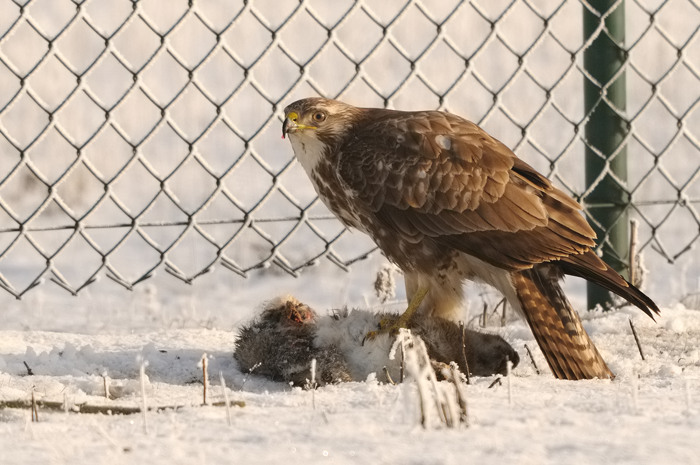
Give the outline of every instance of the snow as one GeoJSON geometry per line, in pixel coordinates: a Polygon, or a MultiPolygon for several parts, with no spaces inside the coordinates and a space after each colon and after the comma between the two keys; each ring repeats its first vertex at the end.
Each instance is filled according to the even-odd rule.
{"type": "MultiPolygon", "coordinates": [[[[231,356],[236,329],[260,308],[252,298],[274,290],[315,296],[318,301],[345,294],[345,300],[376,305],[376,300],[358,294],[358,281],[371,290],[372,278],[344,275],[343,287],[355,281],[354,288],[343,291],[328,285],[308,290],[310,280],[265,276],[245,283],[250,293],[235,293],[223,272],[203,280],[205,287],[179,285],[169,288],[170,280],[157,276],[154,286],[129,293],[102,281],[89,297],[61,297],[45,286],[39,292],[43,297],[6,305],[9,317],[0,323],[0,401],[28,400],[33,390],[38,400],[138,408],[142,401],[139,380],[140,359],[145,361],[147,405],[179,408],[147,412],[148,431],[144,431],[142,415],[81,414],[39,409],[39,422],[31,422],[29,409],[0,409],[0,445],[4,463],[89,463],[94,464],[147,463],[399,463],[403,464],[512,463],[700,463],[697,444],[700,439],[700,311],[677,304],[664,307],[657,324],[632,307],[609,313],[584,313],[584,324],[618,378],[614,379],[572,382],[553,379],[525,322],[512,320],[504,327],[491,326],[485,329],[502,335],[520,352],[521,362],[511,377],[512,403],[508,401],[507,382],[490,387],[496,377],[476,378],[466,387],[470,425],[454,429],[420,427],[418,393],[414,382],[397,385],[379,384],[372,375],[366,381],[327,386],[311,392],[240,372],[231,356]],[[228,426],[225,408],[211,404],[223,400],[218,373],[223,373],[230,399],[246,403],[232,408],[232,424],[228,426]],[[209,405],[202,406],[201,357],[208,354],[209,405]],[[647,359],[642,361],[628,325],[633,320],[647,359]],[[523,348],[528,344],[542,373],[538,375],[523,348]],[[109,376],[110,401],[104,398],[104,375],[109,376]]],[[[309,276],[329,276],[330,272],[321,268],[309,276]]]]}

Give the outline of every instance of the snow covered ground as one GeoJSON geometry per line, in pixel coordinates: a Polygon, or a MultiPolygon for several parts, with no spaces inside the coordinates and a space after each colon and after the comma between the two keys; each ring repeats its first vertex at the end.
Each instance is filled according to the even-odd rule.
{"type": "Polygon", "coordinates": [[[198,463],[398,463],[404,464],[495,463],[539,464],[548,463],[700,463],[700,311],[677,304],[667,305],[656,324],[632,307],[611,313],[584,313],[585,325],[618,378],[613,381],[561,381],[553,379],[525,323],[516,320],[486,329],[502,334],[521,354],[521,362],[511,375],[511,403],[506,380],[489,389],[495,378],[475,378],[467,388],[470,426],[456,429],[420,427],[417,389],[413,381],[396,386],[380,384],[375,380],[324,387],[313,393],[241,373],[231,355],[236,327],[253,315],[263,290],[290,291],[320,309],[323,301],[377,302],[358,293],[371,277],[341,274],[345,279],[328,279],[329,285],[310,287],[314,279],[332,272],[321,268],[296,280],[279,275],[244,281],[218,271],[194,286],[184,286],[165,276],[130,293],[104,280],[76,299],[45,285],[20,303],[3,299],[4,317],[0,324],[0,401],[37,399],[67,403],[137,407],[141,404],[140,360],[146,360],[146,396],[149,407],[179,406],[178,410],[148,411],[145,429],[142,415],[81,414],[39,410],[39,422],[31,422],[29,409],[0,408],[0,446],[3,464],[36,463],[149,464],[198,463]],[[223,374],[231,401],[244,401],[246,406],[232,407],[229,427],[225,407],[211,405],[223,399],[218,372],[223,374]],[[205,353],[209,356],[210,405],[202,406],[201,359],[205,353]],[[642,362],[630,330],[628,318],[634,322],[647,358],[642,362]],[[542,373],[538,375],[523,348],[528,344],[542,373]],[[104,375],[108,375],[111,400],[104,399],[104,375]]]}

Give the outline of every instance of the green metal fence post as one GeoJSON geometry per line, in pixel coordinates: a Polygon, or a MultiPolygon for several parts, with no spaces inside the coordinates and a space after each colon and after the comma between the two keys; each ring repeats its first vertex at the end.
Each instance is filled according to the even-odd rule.
{"type": "MultiPolygon", "coordinates": [[[[586,150],[586,187],[595,186],[583,200],[592,218],[599,242],[603,241],[602,251],[604,260],[625,276],[627,272],[625,259],[628,249],[628,219],[627,208],[630,198],[622,183],[626,182],[627,176],[626,148],[624,141],[630,126],[624,115],[626,108],[626,81],[624,71],[620,72],[627,58],[627,53],[623,47],[625,38],[625,9],[624,0],[588,0],[588,5],[596,10],[598,15],[584,6],[583,20],[585,40],[595,37],[584,53],[584,67],[589,76],[584,76],[584,90],[585,110],[589,118],[585,126],[586,150]],[[602,20],[605,27],[599,29],[602,20]]],[[[589,283],[587,291],[588,297],[588,307],[592,308],[599,304],[606,308],[611,304],[611,295],[601,288],[589,283]]]]}

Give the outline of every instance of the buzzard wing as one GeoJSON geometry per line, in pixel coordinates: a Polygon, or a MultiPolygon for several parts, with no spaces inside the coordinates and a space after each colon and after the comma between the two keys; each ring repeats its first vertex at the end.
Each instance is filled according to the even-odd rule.
{"type": "Polygon", "coordinates": [[[361,203],[373,213],[379,222],[405,239],[416,243],[428,236],[440,243],[478,257],[501,268],[513,270],[529,268],[535,264],[583,253],[594,245],[595,234],[580,213],[581,205],[550,184],[547,179],[514,155],[512,151],[472,123],[456,116],[438,112],[403,113],[385,110],[359,124],[351,143],[339,149],[339,172],[342,179],[361,203]]]}

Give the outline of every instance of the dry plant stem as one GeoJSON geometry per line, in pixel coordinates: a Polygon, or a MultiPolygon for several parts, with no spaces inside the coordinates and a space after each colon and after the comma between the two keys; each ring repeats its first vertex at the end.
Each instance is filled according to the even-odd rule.
{"type": "Polygon", "coordinates": [[[461,334],[461,341],[462,355],[465,368],[466,383],[471,385],[470,378],[470,370],[466,354],[466,329],[463,322],[460,321],[459,325],[461,334]]]}
{"type": "Polygon", "coordinates": [[[316,365],[317,361],[314,357],[311,362],[311,384],[310,386],[312,394],[312,407],[315,411],[316,407],[315,401],[316,379],[316,365]]]}
{"type": "Polygon", "coordinates": [[[629,322],[632,333],[638,348],[638,350],[643,361],[644,359],[645,361],[645,355],[644,355],[642,347],[635,328],[631,319],[629,319],[629,322]]]}
{"type": "Polygon", "coordinates": [[[430,402],[428,389],[427,379],[425,379],[425,373],[420,366],[420,356],[417,352],[417,342],[412,336],[409,330],[404,329],[399,332],[397,339],[402,351],[402,367],[405,363],[406,372],[414,379],[418,393],[418,398],[421,418],[420,420],[421,426],[426,430],[429,426],[429,411],[428,402],[430,402]]]}
{"type": "MultiPolygon", "coordinates": [[[[245,401],[239,401],[233,400],[235,401],[230,401],[227,403],[231,406],[240,407],[245,407],[246,404],[245,401]]],[[[225,406],[226,405],[225,401],[217,401],[219,402],[214,402],[210,405],[217,407],[225,406]]],[[[171,409],[171,407],[164,407],[158,409],[159,411],[165,409],[171,409]]],[[[180,408],[180,406],[179,406],[175,408],[180,408]]]]}
{"type": "Polygon", "coordinates": [[[449,384],[438,384],[434,366],[430,359],[426,346],[423,340],[412,335],[408,329],[402,329],[399,333],[396,344],[400,344],[406,356],[406,369],[408,374],[415,382],[418,393],[421,418],[421,426],[426,429],[431,427],[431,419],[433,407],[439,423],[449,428],[454,428],[466,421],[466,397],[461,390],[461,377],[456,363],[452,362],[450,370],[444,373],[447,381],[451,379],[454,384],[454,392],[449,384]]]}
{"type": "Polygon", "coordinates": [[[502,310],[501,321],[501,325],[503,328],[506,324],[507,303],[507,302],[506,298],[502,299],[502,310]]]}
{"type": "Polygon", "coordinates": [[[103,380],[104,396],[106,399],[110,399],[109,390],[109,381],[107,375],[105,375],[107,374],[103,375],[103,380]]]}
{"type": "Polygon", "coordinates": [[[459,422],[464,425],[468,427],[468,413],[466,393],[465,393],[461,383],[461,379],[459,370],[454,362],[450,364],[451,370],[451,377],[456,389],[457,396],[460,413],[459,422]]]}
{"type": "Polygon", "coordinates": [[[421,417],[421,426],[425,429],[427,429],[427,417],[425,405],[425,394],[423,390],[423,384],[417,381],[416,385],[418,390],[419,397],[419,401],[421,417]]]}
{"type": "MultiPolygon", "coordinates": [[[[47,411],[51,411],[68,413],[87,414],[120,415],[128,415],[137,414],[142,412],[142,407],[136,406],[91,404],[85,403],[79,404],[75,404],[67,408],[67,401],[48,401],[37,399],[35,402],[36,413],[40,409],[47,411]]],[[[5,401],[0,401],[0,409],[10,408],[13,409],[27,409],[32,410],[33,406],[31,400],[7,400],[5,401]]],[[[148,407],[148,410],[157,412],[178,410],[185,407],[185,405],[163,405],[165,406],[148,407]]],[[[239,407],[245,407],[245,402],[241,401],[231,401],[229,405],[239,407]]],[[[211,405],[214,406],[225,406],[225,402],[218,402],[211,405]]]]}
{"type": "Polygon", "coordinates": [[[31,398],[31,421],[33,422],[37,422],[39,421],[38,416],[38,412],[36,400],[34,391],[32,391],[31,398]]]}
{"type": "Polygon", "coordinates": [[[534,357],[528,345],[526,343],[524,346],[532,364],[536,372],[536,374],[540,375],[540,371],[535,362],[534,357]]]}
{"type": "Polygon", "coordinates": [[[512,378],[511,374],[512,363],[509,358],[510,357],[506,357],[507,376],[508,400],[509,405],[512,405],[512,387],[511,378],[512,378]]]}
{"type": "Polygon", "coordinates": [[[490,389],[497,385],[502,385],[501,377],[499,375],[488,387],[488,389],[490,389]]]}
{"type": "Polygon", "coordinates": [[[444,422],[448,428],[451,428],[455,427],[455,424],[449,410],[448,406],[446,402],[442,401],[441,404],[441,408],[444,421],[444,422]]]}
{"type": "Polygon", "coordinates": [[[257,368],[261,366],[261,362],[259,362],[254,365],[251,368],[245,375],[242,382],[241,386],[239,390],[243,390],[244,386],[247,381],[249,377],[257,368]]]}
{"type": "Polygon", "coordinates": [[[208,360],[206,352],[201,359],[202,370],[203,388],[203,405],[207,405],[208,376],[208,370],[207,368],[208,360]]]}
{"type": "Polygon", "coordinates": [[[637,285],[636,272],[636,252],[638,236],[637,231],[638,222],[633,219],[630,222],[630,230],[629,253],[629,282],[634,285],[637,285]]]}
{"type": "Polygon", "coordinates": [[[388,382],[392,385],[396,385],[391,376],[387,367],[385,366],[384,365],[383,370],[384,372],[388,382]]]}
{"type": "Polygon", "coordinates": [[[145,385],[145,368],[146,362],[141,360],[140,369],[140,383],[142,402],[141,413],[142,411],[143,427],[144,433],[148,434],[147,412],[148,408],[147,405],[145,385]]]}
{"type": "Polygon", "coordinates": [[[439,417],[440,421],[444,424],[449,427],[453,426],[452,418],[447,401],[439,390],[438,388],[436,379],[432,376],[430,379],[433,391],[433,395],[435,402],[436,407],[439,417]]]}
{"type": "Polygon", "coordinates": [[[507,299],[503,298],[494,306],[494,309],[492,313],[491,311],[491,316],[496,315],[498,312],[500,306],[502,308],[500,320],[501,326],[505,326],[506,308],[506,300],[507,299]]]}
{"type": "Polygon", "coordinates": [[[454,425],[450,412],[448,402],[445,398],[444,394],[440,391],[435,374],[431,367],[431,362],[424,343],[421,339],[417,338],[414,342],[414,348],[419,348],[418,354],[423,360],[423,364],[426,368],[427,375],[432,391],[437,411],[440,417],[441,422],[450,427],[454,425]]]}

